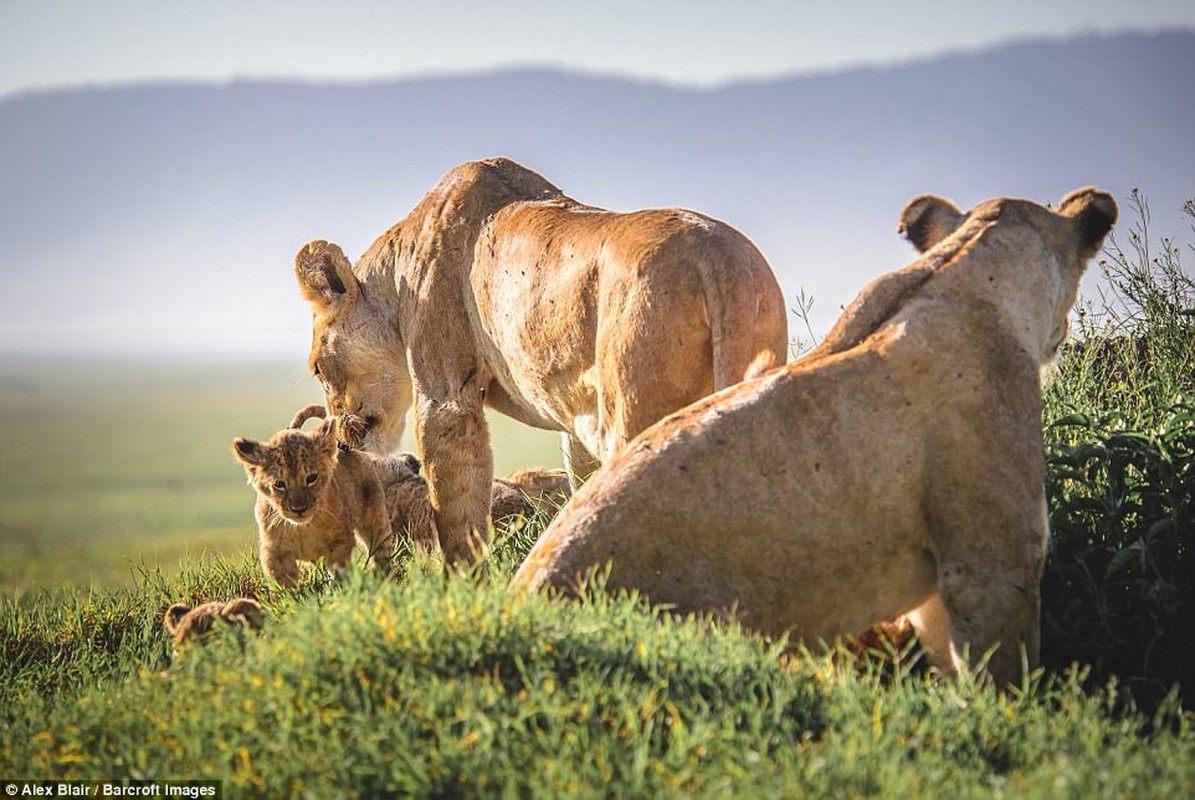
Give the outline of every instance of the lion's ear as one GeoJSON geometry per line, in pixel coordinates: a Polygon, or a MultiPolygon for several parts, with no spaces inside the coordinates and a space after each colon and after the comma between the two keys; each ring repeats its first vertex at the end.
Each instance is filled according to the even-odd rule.
{"type": "Polygon", "coordinates": [[[303,295],[312,305],[327,306],[346,300],[351,301],[357,297],[358,284],[350,263],[338,245],[322,240],[311,241],[297,252],[295,260],[295,273],[303,295]]]}
{"type": "Polygon", "coordinates": [[[339,429],[338,418],[335,417],[322,421],[313,431],[312,434],[320,448],[334,457],[337,455],[338,447],[338,433],[339,429]]]}
{"type": "Polygon", "coordinates": [[[191,610],[191,607],[184,604],[177,603],[170,606],[166,611],[164,615],[164,624],[170,634],[175,635],[182,620],[191,610]]]}
{"type": "Polygon", "coordinates": [[[957,206],[948,200],[934,195],[922,195],[910,201],[902,212],[897,232],[904,235],[919,252],[926,252],[955,231],[964,218],[964,214],[957,206]]]}
{"type": "Polygon", "coordinates": [[[239,437],[232,441],[232,452],[235,458],[246,466],[261,466],[263,457],[262,447],[259,442],[239,437]]]}
{"type": "Polygon", "coordinates": [[[398,455],[399,460],[407,466],[414,474],[418,475],[422,467],[422,463],[416,454],[408,452],[403,452],[398,455]]]}
{"type": "Polygon", "coordinates": [[[1113,196],[1092,187],[1084,187],[1068,194],[1059,204],[1058,211],[1061,216],[1072,218],[1077,223],[1081,254],[1086,258],[1094,256],[1101,248],[1105,237],[1118,218],[1118,208],[1113,196]]]}

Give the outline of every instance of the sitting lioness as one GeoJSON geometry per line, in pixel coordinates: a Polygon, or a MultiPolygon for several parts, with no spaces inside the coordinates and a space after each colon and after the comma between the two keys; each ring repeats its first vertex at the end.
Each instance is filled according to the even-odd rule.
{"type": "Polygon", "coordinates": [[[414,405],[416,447],[424,463],[441,546],[449,562],[476,558],[486,538],[493,461],[483,409],[487,405],[528,425],[565,433],[565,465],[575,485],[648,425],[692,401],[785,361],[787,352],[786,306],[777,280],[759,251],[735,229],[698,213],[673,209],[616,213],[577,203],[536,173],[504,158],[463,164],[449,171],[407,217],[377,239],[353,267],[338,246],[321,240],[307,244],[297,253],[295,268],[300,288],[314,310],[310,370],[322,382],[329,411],[357,415],[367,421],[366,449],[386,453],[398,447],[407,411],[414,405]]]}
{"type": "Polygon", "coordinates": [[[1056,213],[1029,201],[997,198],[964,213],[940,198],[920,197],[905,210],[903,228],[924,256],[907,268],[875,280],[849,307],[821,348],[796,362],[692,404],[642,433],[574,497],[536,544],[514,578],[514,585],[536,589],[551,585],[572,593],[586,573],[609,564],[608,588],[629,587],[682,612],[728,612],[756,631],[813,642],[851,635],[908,612],[933,664],[948,674],[997,645],[988,669],[1001,682],[1020,674],[1022,645],[1031,669],[1039,655],[1039,580],[1047,545],[1039,372],[1064,339],[1082,273],[1118,215],[1113,197],[1088,187],[1066,196],[1056,213]]]}

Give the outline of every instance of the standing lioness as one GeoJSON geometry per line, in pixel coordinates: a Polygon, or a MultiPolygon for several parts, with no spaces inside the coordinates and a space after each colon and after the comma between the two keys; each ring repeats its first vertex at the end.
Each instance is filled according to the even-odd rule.
{"type": "Polygon", "coordinates": [[[617,452],[630,438],[671,411],[785,360],[787,345],[786,307],[778,282],[764,258],[744,236],[723,223],[686,210],[657,210],[617,213],[579,204],[536,173],[504,158],[463,164],[448,172],[409,215],[375,241],[353,267],[337,245],[315,240],[298,251],[295,274],[314,312],[310,369],[323,384],[329,411],[355,414],[367,421],[366,449],[383,453],[397,448],[408,409],[414,404],[416,444],[426,472],[441,545],[449,561],[472,557],[487,537],[492,467],[484,405],[533,426],[565,432],[565,462],[574,483],[617,452]]]}
{"type": "Polygon", "coordinates": [[[1032,668],[1039,657],[1039,581],[1047,544],[1039,371],[1062,343],[1083,270],[1117,217],[1116,204],[1108,194],[1084,188],[1064,198],[1056,213],[1029,201],[1000,199],[982,203],[966,215],[938,197],[920,197],[906,209],[901,225],[925,255],[908,268],[879,278],[849,307],[822,348],[797,362],[698,402],[646,430],[572,499],[534,547],[514,579],[515,585],[572,589],[594,567],[611,564],[607,586],[631,588],[680,611],[727,610],[755,630],[813,641],[856,633],[879,621],[916,610],[911,619],[935,663],[948,672],[959,666],[967,645],[973,660],[998,643],[989,671],[1002,681],[1019,673],[1021,644],[1032,668]]]}

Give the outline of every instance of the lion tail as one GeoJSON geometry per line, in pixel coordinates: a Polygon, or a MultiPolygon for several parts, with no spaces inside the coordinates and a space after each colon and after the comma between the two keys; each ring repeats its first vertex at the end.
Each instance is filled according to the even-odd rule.
{"type": "Polygon", "coordinates": [[[315,404],[304,407],[297,412],[292,419],[288,427],[292,429],[300,429],[306,421],[311,418],[326,419],[326,411],[323,405],[315,404]]]}
{"type": "Polygon", "coordinates": [[[702,279],[705,285],[707,315],[709,319],[715,392],[754,377],[785,362],[788,347],[787,316],[782,292],[769,265],[748,241],[753,257],[749,263],[743,265],[740,245],[738,258],[726,260],[727,269],[703,269],[702,279]],[[712,276],[706,272],[721,273],[712,276]]]}
{"type": "Polygon", "coordinates": [[[750,330],[742,330],[743,323],[755,323],[754,314],[745,319],[734,314],[734,319],[727,319],[732,314],[718,313],[711,320],[711,336],[713,348],[714,391],[719,390],[758,376],[782,363],[782,351],[772,347],[758,347],[750,330]]]}

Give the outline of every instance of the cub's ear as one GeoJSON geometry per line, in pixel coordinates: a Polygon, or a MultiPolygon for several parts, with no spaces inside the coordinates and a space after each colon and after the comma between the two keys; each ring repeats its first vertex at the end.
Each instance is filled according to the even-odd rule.
{"type": "Polygon", "coordinates": [[[1109,194],[1091,187],[1084,187],[1068,194],[1059,204],[1058,213],[1062,216],[1071,218],[1077,223],[1081,254],[1086,258],[1094,256],[1101,248],[1105,237],[1118,218],[1118,207],[1113,197],[1109,194]]]}
{"type": "Polygon", "coordinates": [[[166,611],[163,620],[166,628],[171,635],[175,635],[182,620],[191,610],[191,607],[180,603],[172,604],[166,611]]]}
{"type": "Polygon", "coordinates": [[[408,452],[403,452],[398,455],[398,457],[414,474],[418,475],[420,472],[422,467],[422,463],[416,454],[408,452]]]}
{"type": "Polygon", "coordinates": [[[295,260],[295,272],[303,296],[313,305],[325,307],[344,301],[354,301],[358,292],[358,283],[348,260],[339,246],[324,240],[315,240],[307,244],[298,251],[295,260]]]}
{"type": "Polygon", "coordinates": [[[910,201],[902,212],[898,228],[898,234],[903,234],[920,253],[933,247],[952,233],[961,223],[964,218],[963,212],[950,201],[934,195],[922,195],[910,201]]]}
{"type": "Polygon", "coordinates": [[[259,442],[239,437],[232,441],[232,452],[235,458],[246,466],[258,466],[262,464],[263,454],[263,449],[259,442]]]}
{"type": "Polygon", "coordinates": [[[328,452],[334,457],[337,455],[338,447],[338,435],[339,429],[338,418],[334,417],[322,422],[311,432],[318,446],[328,452]]]}

